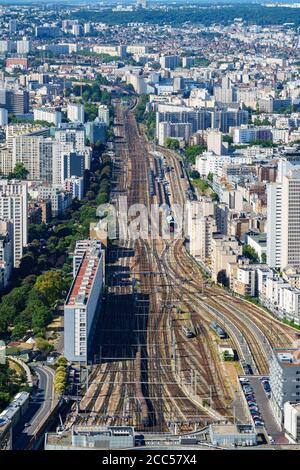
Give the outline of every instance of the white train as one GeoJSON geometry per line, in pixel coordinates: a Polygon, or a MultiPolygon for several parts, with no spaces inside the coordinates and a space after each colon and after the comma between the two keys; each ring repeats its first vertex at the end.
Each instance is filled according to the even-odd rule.
{"type": "Polygon", "coordinates": [[[0,421],[2,420],[6,422],[11,422],[13,428],[18,423],[20,419],[24,414],[27,410],[29,402],[30,394],[24,391],[18,393],[14,398],[7,408],[1,412],[0,417],[0,421]]]}

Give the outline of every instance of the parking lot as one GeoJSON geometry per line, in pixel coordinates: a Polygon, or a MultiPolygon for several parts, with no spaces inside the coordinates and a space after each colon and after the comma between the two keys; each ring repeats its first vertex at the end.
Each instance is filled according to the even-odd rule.
{"type": "Polygon", "coordinates": [[[270,397],[270,389],[268,380],[255,376],[248,375],[247,377],[241,378],[242,385],[249,408],[250,412],[252,415],[257,431],[261,433],[262,429],[268,442],[272,443],[283,443],[287,440],[284,437],[284,433],[276,421],[273,415],[268,394],[270,397]]]}
{"type": "Polygon", "coordinates": [[[270,401],[265,392],[259,377],[248,377],[250,386],[252,386],[255,397],[264,421],[264,425],[267,435],[272,436],[274,443],[281,443],[285,442],[284,433],[280,427],[277,423],[275,419],[270,405],[270,401]]]}

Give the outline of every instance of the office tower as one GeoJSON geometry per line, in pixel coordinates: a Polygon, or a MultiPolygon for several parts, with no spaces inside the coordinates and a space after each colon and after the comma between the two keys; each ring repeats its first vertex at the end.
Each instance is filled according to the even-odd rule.
{"type": "Polygon", "coordinates": [[[13,19],[11,20],[9,20],[9,33],[11,34],[15,34],[17,30],[17,21],[13,19]]]}
{"type": "Polygon", "coordinates": [[[79,103],[69,103],[67,107],[67,116],[68,118],[71,122],[75,122],[84,123],[85,119],[84,118],[84,105],[79,103]]]}
{"type": "Polygon", "coordinates": [[[13,139],[12,159],[13,169],[17,163],[22,163],[29,172],[28,179],[46,181],[50,183],[52,182],[52,172],[53,150],[54,141],[50,138],[43,138],[42,136],[25,135],[17,136],[13,139]]]}
{"type": "Polygon", "coordinates": [[[109,110],[108,106],[104,105],[99,105],[98,110],[98,116],[100,121],[105,123],[107,127],[108,125],[109,127],[109,110]]]}
{"type": "Polygon", "coordinates": [[[99,246],[99,243],[95,242],[95,244],[85,250],[66,300],[64,308],[64,354],[68,360],[73,361],[86,363],[91,357],[91,346],[97,320],[100,311],[101,303],[102,290],[104,283],[104,253],[99,246]]]}
{"type": "Polygon", "coordinates": [[[28,215],[28,207],[27,186],[26,182],[11,181],[5,180],[0,180],[0,219],[7,221],[12,221],[13,225],[13,246],[14,266],[18,267],[20,261],[23,255],[23,248],[27,245],[28,215]]]}
{"type": "Polygon", "coordinates": [[[20,89],[16,89],[0,88],[0,107],[7,109],[8,113],[12,113],[16,115],[21,114],[27,114],[29,111],[29,91],[20,89]]]}

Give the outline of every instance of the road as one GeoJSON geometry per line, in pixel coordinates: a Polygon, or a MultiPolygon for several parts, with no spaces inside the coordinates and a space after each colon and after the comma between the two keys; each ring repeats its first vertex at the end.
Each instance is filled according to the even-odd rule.
{"type": "Polygon", "coordinates": [[[16,450],[26,449],[30,441],[35,434],[39,426],[43,421],[47,417],[54,405],[53,389],[54,371],[46,366],[40,365],[36,365],[32,367],[39,379],[39,385],[37,390],[32,395],[28,410],[18,426],[14,429],[13,444],[13,448],[16,450]],[[30,423],[30,426],[24,427],[25,423],[30,423]]]}

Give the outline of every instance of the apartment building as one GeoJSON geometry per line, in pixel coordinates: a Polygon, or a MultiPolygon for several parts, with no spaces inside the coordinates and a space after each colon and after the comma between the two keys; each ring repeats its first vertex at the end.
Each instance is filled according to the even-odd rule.
{"type": "Polygon", "coordinates": [[[0,220],[0,291],[6,288],[9,284],[12,272],[13,266],[13,225],[11,221],[6,221],[0,220]]]}
{"type": "Polygon", "coordinates": [[[25,135],[14,137],[13,141],[12,156],[12,164],[13,169],[17,163],[22,163],[29,172],[28,178],[34,180],[42,180],[51,183],[52,181],[53,143],[54,145],[53,138],[45,138],[41,136],[25,135]]]}
{"type": "Polygon", "coordinates": [[[27,182],[21,182],[4,180],[0,180],[0,219],[6,221],[11,221],[13,224],[13,252],[14,266],[18,267],[23,254],[23,248],[27,245],[28,219],[28,207],[27,186],[27,182]]]}
{"type": "Polygon", "coordinates": [[[78,123],[82,123],[82,125],[85,121],[84,110],[84,105],[80,103],[69,103],[67,107],[67,115],[68,119],[72,122],[78,123]]]}
{"type": "Polygon", "coordinates": [[[100,122],[102,122],[106,124],[106,126],[109,126],[110,117],[109,114],[109,110],[108,106],[104,105],[99,105],[98,110],[98,115],[100,122]]]}
{"type": "Polygon", "coordinates": [[[279,175],[280,180],[267,186],[267,219],[268,223],[267,232],[267,261],[269,266],[283,269],[288,266],[295,267],[300,267],[300,241],[299,237],[300,225],[300,166],[296,165],[292,168],[289,166],[285,166],[279,175]]]}
{"type": "Polygon", "coordinates": [[[300,349],[296,348],[290,349],[273,349],[273,353],[270,362],[270,384],[272,393],[270,402],[276,419],[279,424],[282,425],[284,420],[284,406],[286,402],[293,402],[297,403],[300,402],[300,349]]]}
{"type": "Polygon", "coordinates": [[[96,323],[100,313],[102,290],[104,283],[104,252],[100,249],[98,244],[96,243],[86,249],[82,257],[73,282],[67,297],[64,309],[64,354],[69,361],[87,363],[91,358],[91,346],[96,323]]]}
{"type": "Polygon", "coordinates": [[[212,262],[211,266],[212,270],[212,280],[217,283],[220,283],[224,285],[229,285],[230,273],[230,263],[237,263],[239,257],[242,256],[242,248],[237,239],[234,237],[227,236],[222,234],[217,233],[213,235],[212,242],[212,262]]]}
{"type": "Polygon", "coordinates": [[[33,111],[34,116],[34,120],[36,121],[40,120],[41,121],[46,121],[50,123],[52,123],[56,126],[60,126],[59,125],[62,121],[62,116],[61,111],[59,111],[54,108],[35,108],[33,111]]]}

